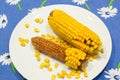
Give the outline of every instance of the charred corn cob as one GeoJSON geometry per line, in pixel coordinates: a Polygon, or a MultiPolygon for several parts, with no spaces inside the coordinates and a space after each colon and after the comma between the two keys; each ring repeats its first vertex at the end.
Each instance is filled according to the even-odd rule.
{"type": "Polygon", "coordinates": [[[49,40],[45,39],[41,37],[34,37],[30,40],[32,41],[32,45],[33,45],[35,49],[47,54],[48,55],[49,55],[63,62],[68,66],[74,69],[76,69],[80,66],[82,62],[86,57],[86,53],[85,53],[80,50],[76,48],[67,48],[57,44],[49,40]]]}
{"type": "Polygon", "coordinates": [[[102,43],[98,35],[94,32],[81,23],[76,20],[72,17],[63,11],[61,10],[56,9],[54,10],[50,13],[50,14],[48,18],[48,22],[51,28],[59,37],[67,42],[73,46],[81,50],[86,53],[92,54],[93,53],[97,53],[101,50],[103,49],[101,47],[102,43]]]}

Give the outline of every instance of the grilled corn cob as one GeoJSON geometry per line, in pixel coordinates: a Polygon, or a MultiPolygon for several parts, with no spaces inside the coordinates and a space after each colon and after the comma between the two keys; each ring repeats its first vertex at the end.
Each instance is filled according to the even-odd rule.
{"type": "Polygon", "coordinates": [[[77,69],[81,64],[83,60],[84,62],[84,60],[86,57],[86,53],[85,53],[80,50],[76,48],[67,48],[53,42],[49,40],[45,39],[41,37],[34,37],[30,40],[32,41],[32,46],[33,44],[34,48],[44,53],[46,53],[46,54],[51,56],[63,62],[68,66],[74,69],[77,69]]]}
{"type": "Polygon", "coordinates": [[[97,54],[102,50],[101,45],[102,47],[102,43],[98,35],[94,32],[81,23],[76,20],[72,17],[63,11],[61,10],[56,9],[54,10],[53,10],[50,14],[48,18],[48,22],[51,28],[59,37],[67,42],[73,46],[79,49],[88,54],[93,55],[94,53],[97,54]]]}

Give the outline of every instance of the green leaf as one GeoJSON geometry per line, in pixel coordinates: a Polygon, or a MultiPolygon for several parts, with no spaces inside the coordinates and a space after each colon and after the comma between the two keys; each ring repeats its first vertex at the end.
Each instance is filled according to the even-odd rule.
{"type": "Polygon", "coordinates": [[[42,4],[41,2],[40,8],[44,6],[44,5],[47,1],[48,0],[43,0],[42,4]]]}
{"type": "Polygon", "coordinates": [[[108,7],[109,7],[113,4],[114,0],[110,0],[110,3],[109,1],[108,7]]]}
{"type": "Polygon", "coordinates": [[[10,64],[13,72],[16,73],[15,67],[14,66],[12,62],[11,64],[10,64]]]}
{"type": "Polygon", "coordinates": [[[22,11],[21,5],[18,3],[17,5],[20,11],[22,11]]]}
{"type": "Polygon", "coordinates": [[[120,70],[120,61],[118,64],[118,70],[120,70]]]}
{"type": "Polygon", "coordinates": [[[88,4],[86,2],[85,4],[86,8],[90,11],[90,8],[88,4]]]}

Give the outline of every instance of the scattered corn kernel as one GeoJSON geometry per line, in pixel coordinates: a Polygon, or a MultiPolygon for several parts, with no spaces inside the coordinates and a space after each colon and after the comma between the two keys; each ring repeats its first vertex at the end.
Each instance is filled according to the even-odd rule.
{"type": "Polygon", "coordinates": [[[80,78],[80,74],[76,74],[75,77],[76,79],[80,78]]]}
{"type": "Polygon", "coordinates": [[[68,77],[66,78],[70,78],[69,79],[73,77],[69,74],[65,75],[68,77]]]}
{"type": "Polygon", "coordinates": [[[36,57],[37,61],[40,61],[41,57],[40,59],[40,56],[38,56],[36,57]]]}
{"type": "Polygon", "coordinates": [[[25,40],[21,37],[20,37],[17,39],[21,42],[23,42],[25,40]]]}
{"type": "Polygon", "coordinates": [[[25,44],[29,42],[29,40],[27,39],[25,39],[21,37],[18,38],[18,39],[20,43],[21,46],[24,47],[27,45],[25,44]]]}
{"type": "Polygon", "coordinates": [[[40,69],[43,69],[45,67],[44,63],[41,63],[40,65],[40,69]]]}
{"type": "Polygon", "coordinates": [[[45,63],[49,63],[50,61],[48,58],[44,58],[44,61],[45,63]]]}
{"type": "Polygon", "coordinates": [[[27,45],[23,42],[20,42],[20,44],[23,48],[24,47],[27,45]]]}
{"type": "Polygon", "coordinates": [[[29,28],[29,24],[27,23],[26,22],[24,26],[26,27],[24,28],[29,28]]]}
{"type": "Polygon", "coordinates": [[[55,63],[54,66],[54,68],[58,68],[59,64],[57,63],[55,63]]]}
{"type": "Polygon", "coordinates": [[[62,80],[65,76],[59,73],[57,73],[57,76],[58,78],[62,78],[62,80]]]}
{"type": "Polygon", "coordinates": [[[85,78],[86,77],[88,76],[86,69],[86,68],[81,69],[83,70],[85,78]]]}
{"type": "Polygon", "coordinates": [[[40,54],[38,50],[35,50],[35,57],[39,56],[40,54]]]}
{"type": "Polygon", "coordinates": [[[37,33],[39,32],[39,28],[34,28],[34,32],[38,32],[37,33]]]}
{"type": "Polygon", "coordinates": [[[60,72],[64,75],[67,75],[67,72],[64,70],[63,70],[60,72]]]}
{"type": "Polygon", "coordinates": [[[54,73],[51,77],[51,80],[55,80],[56,79],[56,75],[54,73]]]}
{"type": "Polygon", "coordinates": [[[24,42],[29,43],[29,39],[24,39],[24,42]]]}
{"type": "Polygon", "coordinates": [[[50,63],[45,63],[45,67],[50,67],[50,63]]]}
{"type": "Polygon", "coordinates": [[[37,23],[42,23],[43,21],[43,19],[41,18],[36,18],[35,21],[37,23]]]}
{"type": "Polygon", "coordinates": [[[35,53],[39,53],[39,51],[37,50],[35,50],[35,53]]]}
{"type": "Polygon", "coordinates": [[[52,68],[50,67],[47,68],[48,71],[52,71],[52,68]]]}
{"type": "Polygon", "coordinates": [[[75,70],[71,70],[70,75],[73,76],[75,75],[76,71],[75,70]]]}

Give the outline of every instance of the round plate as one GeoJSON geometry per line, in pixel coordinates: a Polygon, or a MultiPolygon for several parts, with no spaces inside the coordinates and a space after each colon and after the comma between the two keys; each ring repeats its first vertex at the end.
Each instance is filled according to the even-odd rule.
{"type": "MultiPolygon", "coordinates": [[[[100,37],[103,43],[103,45],[104,53],[102,54],[96,59],[89,63],[87,67],[88,77],[86,78],[85,79],[82,73],[81,75],[81,79],[86,80],[90,80],[94,78],[104,69],[107,64],[111,54],[111,50],[112,46],[111,42],[111,38],[108,30],[104,23],[96,16],[92,13],[82,8],[70,5],[62,5],[58,4],[60,5],[53,5],[41,8],[29,14],[20,21],[14,30],[12,34],[10,39],[10,43],[9,47],[10,53],[11,58],[16,68],[23,76],[29,80],[42,80],[40,79],[46,80],[50,80],[52,74],[55,74],[63,70],[69,71],[68,67],[66,66],[62,63],[52,58],[41,53],[41,61],[37,61],[35,57],[34,56],[34,49],[31,44],[31,42],[27,43],[25,47],[21,47],[19,42],[18,39],[19,37],[28,38],[29,40],[33,37],[35,36],[39,36],[40,34],[44,34],[48,33],[56,36],[52,30],[50,28],[47,21],[48,16],[51,11],[55,9],[60,9],[66,12],[80,22],[87,26],[92,30],[97,33],[100,37]],[[55,70],[54,67],[52,72],[47,71],[47,69],[40,69],[39,67],[40,63],[42,63],[45,57],[49,58],[51,62],[52,68],[55,62],[59,63],[59,67],[56,69],[55,70]],[[41,24],[39,24],[34,21],[37,17],[43,18],[44,20],[45,21],[41,24]],[[36,27],[40,29],[40,32],[35,34],[34,29],[36,27]],[[30,27],[28,29],[24,27],[25,22],[26,23],[29,23],[30,27]]],[[[73,76],[71,79],[65,78],[65,80],[75,80],[75,78],[73,76]]],[[[60,79],[58,80],[63,80],[64,79],[60,79]]],[[[57,80],[59,79],[55,79],[57,80]]]]}

